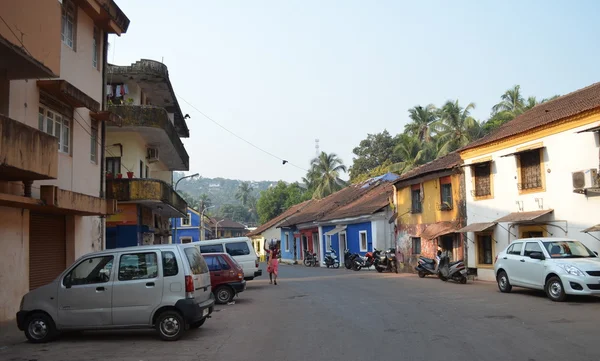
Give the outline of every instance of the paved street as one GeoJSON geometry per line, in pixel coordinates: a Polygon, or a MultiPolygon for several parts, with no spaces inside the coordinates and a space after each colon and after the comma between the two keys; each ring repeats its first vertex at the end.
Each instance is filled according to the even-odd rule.
{"type": "Polygon", "coordinates": [[[191,331],[178,342],[163,342],[151,331],[104,333],[92,332],[64,337],[50,344],[37,345],[21,342],[0,350],[0,360],[35,360],[39,361],[62,360],[169,360],[257,361],[266,359],[295,361],[306,360],[430,360],[438,358],[449,360],[579,360],[600,360],[597,331],[600,323],[600,298],[584,298],[560,304],[547,300],[543,293],[517,290],[511,294],[500,294],[494,284],[480,282],[462,285],[430,278],[420,279],[413,275],[378,274],[374,271],[353,272],[344,270],[311,269],[300,266],[280,266],[281,280],[278,286],[269,285],[266,278],[249,282],[248,290],[237,299],[235,305],[220,306],[212,318],[199,330],[191,331]]]}

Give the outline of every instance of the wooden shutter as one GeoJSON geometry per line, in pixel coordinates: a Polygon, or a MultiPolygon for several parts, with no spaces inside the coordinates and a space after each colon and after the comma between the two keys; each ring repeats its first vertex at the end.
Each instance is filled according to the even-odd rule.
{"type": "Polygon", "coordinates": [[[66,267],[66,221],[65,217],[56,215],[31,213],[30,218],[29,257],[29,288],[31,290],[49,283],[55,279],[66,267]]]}

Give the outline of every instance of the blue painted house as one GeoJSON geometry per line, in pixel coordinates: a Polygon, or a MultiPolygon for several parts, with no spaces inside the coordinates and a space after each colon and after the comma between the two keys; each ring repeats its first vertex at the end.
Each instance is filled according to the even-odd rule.
{"type": "MultiPolygon", "coordinates": [[[[172,243],[186,243],[200,241],[200,213],[188,207],[187,217],[172,220],[171,224],[172,228],[172,243]],[[177,229],[175,229],[175,225],[177,225],[177,229]]],[[[212,235],[210,227],[210,219],[205,215],[204,225],[205,239],[210,239],[212,235]]]]}
{"type": "Polygon", "coordinates": [[[333,248],[342,262],[344,251],[347,247],[353,253],[365,254],[375,248],[380,249],[395,248],[395,216],[392,208],[394,192],[392,182],[400,177],[391,172],[382,176],[373,178],[362,183],[349,186],[327,197],[317,200],[312,200],[297,213],[278,225],[281,230],[281,252],[283,261],[303,260],[305,250],[317,253],[321,264],[326,253],[333,248]],[[294,254],[294,244],[296,250],[294,254]]]}

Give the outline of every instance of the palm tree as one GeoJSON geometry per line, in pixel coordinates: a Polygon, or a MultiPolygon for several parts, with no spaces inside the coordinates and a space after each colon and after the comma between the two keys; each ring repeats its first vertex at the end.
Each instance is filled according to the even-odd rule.
{"type": "Polygon", "coordinates": [[[235,195],[236,199],[240,200],[243,206],[247,206],[248,205],[249,197],[250,197],[253,190],[253,188],[250,184],[250,182],[241,182],[235,195]]]}
{"type": "Polygon", "coordinates": [[[430,141],[430,128],[431,124],[435,122],[437,118],[437,109],[433,104],[429,104],[424,108],[421,106],[416,106],[410,109],[409,110],[409,117],[413,121],[407,124],[406,123],[404,133],[412,135],[416,137],[421,141],[430,141]]]}
{"type": "Polygon", "coordinates": [[[204,193],[205,194],[201,194],[199,198],[199,204],[201,205],[200,210],[210,207],[212,205],[212,201],[208,195],[204,193]]]}
{"type": "Polygon", "coordinates": [[[435,128],[440,142],[439,156],[445,155],[466,145],[471,141],[482,135],[482,124],[470,116],[470,111],[475,108],[475,103],[470,103],[464,108],[460,106],[458,100],[454,101],[448,100],[441,109],[440,120],[435,123],[435,128]]]}
{"type": "Polygon", "coordinates": [[[555,99],[561,96],[559,95],[555,95],[549,98],[545,98],[540,101],[537,101],[537,98],[534,96],[529,96],[525,104],[524,109],[526,111],[538,105],[555,99]]]}
{"type": "Polygon", "coordinates": [[[347,184],[339,177],[341,172],[345,172],[348,170],[340,158],[334,153],[328,154],[324,152],[321,152],[318,157],[314,158],[311,163],[311,167],[304,181],[307,181],[314,186],[313,198],[323,198],[342,189],[347,184]]]}
{"type": "Polygon", "coordinates": [[[501,97],[501,101],[497,104],[493,106],[492,111],[494,115],[501,112],[508,112],[512,114],[513,118],[520,114],[524,111],[525,101],[520,90],[520,85],[515,85],[513,88],[506,90],[504,94],[501,97]]]}
{"type": "Polygon", "coordinates": [[[419,138],[407,135],[408,134],[401,134],[399,144],[395,147],[394,152],[399,158],[403,159],[403,161],[394,164],[390,166],[390,171],[401,173],[405,173],[418,166],[424,164],[429,160],[427,156],[427,150],[423,143],[419,138]]]}

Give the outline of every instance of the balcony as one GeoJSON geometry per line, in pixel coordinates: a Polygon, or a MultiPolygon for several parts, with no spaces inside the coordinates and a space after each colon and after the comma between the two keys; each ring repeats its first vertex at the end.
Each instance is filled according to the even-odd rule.
{"type": "Polygon", "coordinates": [[[56,138],[34,128],[0,114],[0,180],[11,181],[27,181],[56,179],[58,176],[58,143],[56,138]]]}
{"type": "Polygon", "coordinates": [[[189,157],[182,142],[179,137],[173,124],[169,118],[167,112],[164,108],[160,107],[144,105],[112,105],[109,109],[122,118],[122,127],[115,124],[107,123],[107,132],[134,132],[140,134],[145,140],[146,144],[150,147],[154,147],[158,148],[159,158],[168,168],[171,172],[177,170],[182,171],[189,170],[189,157]]]}
{"type": "Polygon", "coordinates": [[[142,204],[150,208],[155,212],[160,214],[165,217],[176,218],[185,216],[187,212],[187,203],[174,191],[170,185],[163,181],[154,179],[113,179],[106,182],[107,192],[107,198],[115,199],[120,203],[135,203],[142,204]]]}

